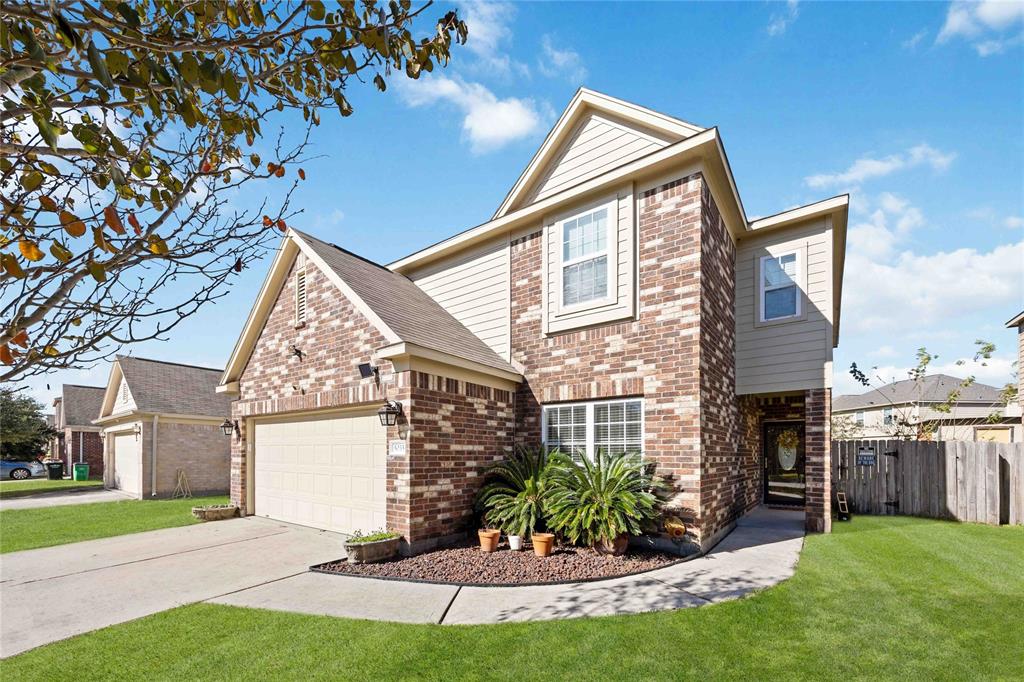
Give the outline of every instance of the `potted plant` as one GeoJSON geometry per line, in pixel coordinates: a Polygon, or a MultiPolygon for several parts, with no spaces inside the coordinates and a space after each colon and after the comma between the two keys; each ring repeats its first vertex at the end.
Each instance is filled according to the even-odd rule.
{"type": "Polygon", "coordinates": [[[535,529],[544,522],[546,486],[550,453],[542,447],[522,447],[517,449],[509,459],[493,465],[485,474],[485,483],[478,495],[478,505],[484,508],[487,519],[501,527],[507,533],[510,549],[521,550],[524,540],[533,538],[535,549],[537,545],[535,529]]]}
{"type": "Polygon", "coordinates": [[[392,531],[382,529],[374,532],[364,533],[358,530],[346,539],[344,545],[348,562],[353,564],[366,563],[373,563],[388,560],[396,556],[399,548],[400,535],[392,531]]]}
{"type": "Polygon", "coordinates": [[[478,530],[478,534],[481,550],[487,553],[493,552],[497,549],[500,539],[501,531],[498,529],[483,528],[478,530]]]}
{"type": "Polygon", "coordinates": [[[665,484],[645,466],[638,452],[614,455],[599,451],[593,461],[584,458],[578,463],[561,454],[553,457],[548,484],[547,508],[551,527],[575,543],[581,541],[601,553],[619,556],[626,552],[630,535],[640,535],[643,525],[657,517],[660,504],[655,492],[665,484]]]}
{"type": "Polygon", "coordinates": [[[554,535],[550,533],[532,533],[532,544],[534,552],[537,557],[548,557],[552,553],[554,544],[554,535]]]}

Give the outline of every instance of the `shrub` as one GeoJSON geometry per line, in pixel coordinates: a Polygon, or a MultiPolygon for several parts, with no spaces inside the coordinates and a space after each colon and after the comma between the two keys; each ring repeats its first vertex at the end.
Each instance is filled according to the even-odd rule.
{"type": "Polygon", "coordinates": [[[519,447],[511,458],[494,465],[485,473],[485,484],[478,494],[478,505],[483,508],[487,522],[495,525],[508,534],[529,537],[544,520],[549,458],[554,455],[542,447],[519,447]]]}
{"type": "Polygon", "coordinates": [[[662,480],[652,474],[637,452],[615,455],[599,451],[593,461],[585,458],[579,463],[562,454],[552,455],[547,484],[546,507],[550,526],[573,542],[594,546],[597,542],[612,543],[620,534],[639,535],[644,524],[656,518],[659,512],[660,502],[656,494],[663,485],[662,480]]]}
{"type": "Polygon", "coordinates": [[[399,538],[400,536],[397,532],[382,529],[377,531],[373,531],[365,534],[359,530],[354,531],[348,538],[346,542],[350,544],[361,544],[399,538]]]}

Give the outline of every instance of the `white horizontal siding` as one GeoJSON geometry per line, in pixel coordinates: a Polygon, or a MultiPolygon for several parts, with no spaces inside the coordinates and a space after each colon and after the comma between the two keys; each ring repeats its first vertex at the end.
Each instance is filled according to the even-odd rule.
{"type": "Polygon", "coordinates": [[[832,284],[832,229],[825,217],[776,235],[752,236],[740,241],[737,248],[736,277],[736,356],[737,390],[738,394],[749,394],[831,387],[833,289],[832,284]],[[760,258],[767,255],[776,255],[798,250],[805,251],[805,272],[803,278],[803,319],[780,323],[763,325],[757,323],[760,302],[757,278],[757,265],[760,258]]]}
{"type": "Polygon", "coordinates": [[[666,146],[669,142],[646,131],[636,129],[607,116],[592,114],[580,122],[561,150],[528,193],[521,205],[528,205],[604,172],[666,146]]]}
{"type": "Polygon", "coordinates": [[[509,243],[506,235],[476,247],[473,247],[408,275],[414,282],[468,329],[506,360],[510,359],[510,274],[509,243]]]}

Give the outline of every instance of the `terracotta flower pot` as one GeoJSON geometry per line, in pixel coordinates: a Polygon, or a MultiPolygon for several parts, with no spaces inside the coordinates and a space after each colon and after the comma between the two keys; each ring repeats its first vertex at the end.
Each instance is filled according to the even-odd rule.
{"type": "Polygon", "coordinates": [[[554,542],[554,535],[547,533],[534,533],[532,536],[532,542],[535,555],[539,557],[549,557],[552,551],[554,542]]]}
{"type": "Polygon", "coordinates": [[[488,553],[496,550],[500,539],[500,530],[490,530],[482,529],[478,531],[481,549],[481,550],[488,553]]]}
{"type": "Polygon", "coordinates": [[[621,556],[625,554],[629,543],[629,535],[625,534],[621,534],[612,540],[599,540],[594,547],[597,552],[601,554],[615,556],[621,556]]]}

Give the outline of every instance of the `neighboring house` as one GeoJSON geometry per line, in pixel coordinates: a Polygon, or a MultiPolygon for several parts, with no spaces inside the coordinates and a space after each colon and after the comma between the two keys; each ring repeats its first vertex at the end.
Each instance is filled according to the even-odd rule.
{"type": "Polygon", "coordinates": [[[191,493],[223,493],[229,489],[230,441],[222,432],[221,425],[231,413],[230,399],[215,392],[221,370],[119,355],[112,365],[106,389],[94,423],[100,427],[104,436],[106,469],[105,484],[140,498],[155,496],[170,496],[177,487],[179,470],[184,471],[191,493]]]}
{"type": "Polygon", "coordinates": [[[693,541],[707,547],[731,528],[738,517],[763,501],[803,507],[809,530],[830,531],[829,428],[832,351],[837,342],[848,205],[845,195],[753,221],[746,217],[717,129],[698,126],[587,90],[580,89],[492,219],[384,267],[297,230],[288,230],[217,389],[236,397],[232,410],[240,435],[232,439],[232,500],[248,513],[344,532],[388,526],[404,535],[410,553],[464,537],[473,520],[472,502],[488,465],[509,455],[517,444],[546,444],[592,456],[596,450],[640,450],[674,488],[669,510],[687,520],[693,541]],[[402,409],[395,426],[381,426],[396,404],[402,409]]]}
{"type": "Polygon", "coordinates": [[[1021,410],[1018,404],[1002,405],[1001,389],[976,382],[965,388],[948,413],[935,409],[948,400],[950,393],[960,385],[963,380],[937,373],[917,382],[910,379],[891,383],[860,395],[837,396],[833,402],[833,417],[846,417],[855,428],[855,439],[890,439],[916,436],[922,431],[933,432],[929,439],[941,440],[1024,442],[1024,430],[1021,426],[1021,410]]]}
{"type": "Polygon", "coordinates": [[[1016,328],[1018,341],[1017,380],[1017,401],[1022,413],[1024,413],[1024,310],[1006,323],[1007,328],[1016,328]]]}
{"type": "Polygon", "coordinates": [[[54,427],[58,435],[50,441],[49,457],[53,459],[59,459],[65,464],[65,473],[70,475],[72,463],[85,463],[90,466],[89,475],[94,478],[101,478],[104,472],[103,445],[100,434],[101,429],[92,423],[99,411],[105,390],[101,387],[95,387],[66,384],[61,387],[61,396],[55,399],[52,404],[54,408],[54,427]]]}

